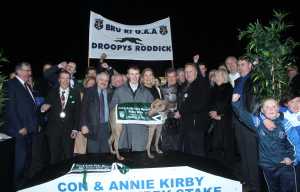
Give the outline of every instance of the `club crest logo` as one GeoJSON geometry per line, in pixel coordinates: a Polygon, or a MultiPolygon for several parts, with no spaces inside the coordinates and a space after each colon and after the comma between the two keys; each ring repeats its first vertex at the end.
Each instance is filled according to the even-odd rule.
{"type": "Polygon", "coordinates": [[[282,131],[280,131],[278,136],[279,136],[280,139],[284,139],[285,137],[285,133],[282,131]]]}
{"type": "Polygon", "coordinates": [[[168,32],[167,26],[162,25],[162,27],[161,25],[159,31],[161,35],[166,35],[168,32]]]}
{"type": "Polygon", "coordinates": [[[120,118],[124,118],[125,116],[125,112],[124,111],[120,111],[119,114],[120,118]]]}
{"type": "Polygon", "coordinates": [[[103,20],[101,19],[95,19],[94,27],[98,30],[101,30],[103,27],[103,20]]]}

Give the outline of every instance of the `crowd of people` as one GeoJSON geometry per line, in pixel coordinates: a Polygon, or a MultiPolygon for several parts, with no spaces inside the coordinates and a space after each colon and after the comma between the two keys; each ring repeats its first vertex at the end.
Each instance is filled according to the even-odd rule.
{"type": "MultiPolygon", "coordinates": [[[[130,66],[125,74],[120,74],[107,63],[103,61],[94,67],[89,67],[82,82],[75,78],[76,68],[76,62],[62,62],[57,65],[45,64],[43,68],[43,77],[39,79],[33,79],[30,63],[22,62],[16,65],[15,71],[5,85],[7,96],[5,108],[6,114],[5,129],[7,134],[14,137],[16,141],[15,150],[15,180],[18,188],[49,164],[55,164],[74,157],[74,140],[80,134],[84,135],[87,139],[86,153],[109,153],[108,139],[110,135],[109,112],[116,104],[132,102],[143,102],[150,103],[157,99],[162,99],[168,101],[168,112],[167,119],[163,125],[159,145],[163,151],[177,151],[193,155],[216,158],[226,165],[230,166],[236,163],[239,156],[241,164],[241,182],[247,187],[248,191],[261,191],[260,179],[263,175],[270,191],[295,191],[300,177],[300,108],[300,77],[297,66],[289,67],[287,73],[290,79],[289,84],[290,90],[280,102],[270,98],[258,104],[251,75],[253,67],[251,60],[245,56],[238,58],[231,56],[226,58],[223,65],[208,72],[206,64],[199,61],[199,55],[195,55],[190,63],[185,64],[184,68],[170,68],[165,71],[166,82],[162,84],[156,77],[154,71],[149,67],[141,71],[137,66],[130,66]]],[[[129,124],[124,126],[119,145],[120,149],[126,151],[144,151],[146,147],[148,132],[146,125],[129,124]]]]}

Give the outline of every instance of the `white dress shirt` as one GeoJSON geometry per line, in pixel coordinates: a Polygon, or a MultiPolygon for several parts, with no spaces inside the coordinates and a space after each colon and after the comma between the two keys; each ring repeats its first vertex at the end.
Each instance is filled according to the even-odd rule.
{"type": "Polygon", "coordinates": [[[133,92],[135,92],[137,89],[139,84],[135,84],[129,83],[130,86],[133,92]]]}
{"type": "Polygon", "coordinates": [[[231,85],[232,85],[233,88],[234,86],[234,81],[240,77],[240,75],[237,71],[235,74],[230,73],[229,76],[231,85]]]}
{"type": "Polygon", "coordinates": [[[28,91],[30,94],[34,102],[35,102],[35,100],[32,92],[28,86],[27,87],[25,83],[21,78],[17,76],[15,77],[19,80],[26,90],[28,90],[28,91]]]}
{"type": "Polygon", "coordinates": [[[64,90],[64,92],[65,102],[63,108],[64,109],[66,105],[68,99],[69,93],[69,88],[65,89],[64,89],[60,87],[59,89],[60,97],[60,99],[63,93],[64,90]]]}

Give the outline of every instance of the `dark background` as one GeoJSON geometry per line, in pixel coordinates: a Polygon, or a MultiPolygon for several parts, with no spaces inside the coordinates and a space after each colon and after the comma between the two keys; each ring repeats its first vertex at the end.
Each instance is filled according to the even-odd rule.
{"type": "MultiPolygon", "coordinates": [[[[26,1],[22,2],[14,1],[5,2],[1,6],[0,19],[1,25],[0,46],[4,51],[10,62],[0,70],[7,72],[12,72],[17,61],[28,61],[33,65],[34,75],[39,76],[43,63],[48,62],[57,63],[64,60],[72,60],[78,63],[77,76],[82,77],[87,65],[89,12],[91,10],[102,15],[107,18],[125,24],[144,24],[168,17],[171,17],[171,25],[175,67],[182,67],[185,62],[192,61],[192,56],[196,53],[200,53],[200,59],[208,64],[209,69],[218,66],[229,55],[239,56],[244,53],[245,44],[238,40],[239,29],[244,29],[251,22],[258,20],[266,24],[272,16],[272,9],[288,11],[290,14],[288,18],[295,26],[287,33],[299,42],[299,11],[297,3],[268,1],[264,4],[262,2],[246,1],[228,2],[224,3],[208,1],[162,1],[150,0],[146,1],[130,0],[113,0],[109,1],[93,0],[77,1],[44,1],[34,2],[26,1]]],[[[125,61],[121,60],[109,61],[111,65],[123,73],[129,64],[137,64],[143,67],[153,67],[156,73],[162,75],[164,70],[171,65],[171,61],[161,62],[125,61]]],[[[299,47],[294,54],[299,55],[299,47]]],[[[95,59],[90,63],[96,63],[95,59]]]]}

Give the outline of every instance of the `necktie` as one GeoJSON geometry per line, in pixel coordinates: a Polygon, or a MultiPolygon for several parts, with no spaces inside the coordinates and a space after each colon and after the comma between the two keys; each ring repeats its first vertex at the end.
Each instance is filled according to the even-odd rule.
{"type": "Polygon", "coordinates": [[[65,94],[64,96],[65,92],[66,91],[62,91],[61,97],[61,101],[62,109],[64,109],[65,105],[65,94]]]}
{"type": "Polygon", "coordinates": [[[32,98],[34,102],[35,102],[35,101],[34,97],[32,93],[31,87],[26,81],[24,84],[26,89],[32,98]]]}
{"type": "Polygon", "coordinates": [[[104,97],[102,89],[100,92],[99,101],[100,107],[99,105],[100,109],[100,122],[103,123],[105,122],[104,111],[105,106],[104,105],[104,97]]]}
{"type": "Polygon", "coordinates": [[[70,87],[73,88],[74,88],[75,84],[73,76],[70,80],[70,87]]]}

